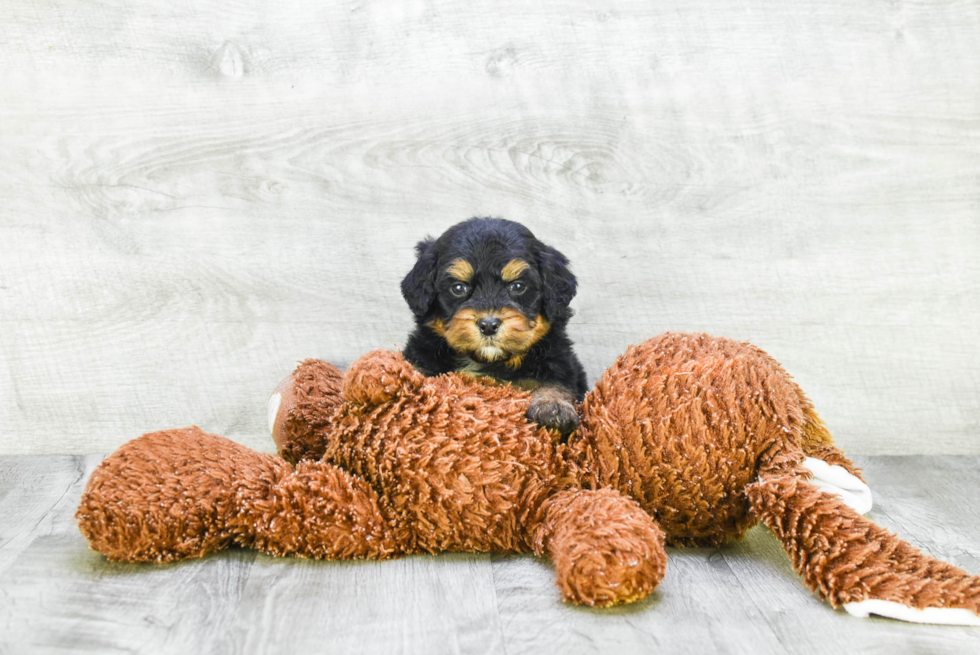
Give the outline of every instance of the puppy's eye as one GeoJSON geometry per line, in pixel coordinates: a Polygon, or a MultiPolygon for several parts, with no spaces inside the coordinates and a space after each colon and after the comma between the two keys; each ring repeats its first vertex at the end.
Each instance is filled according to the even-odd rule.
{"type": "Polygon", "coordinates": [[[469,291],[469,285],[460,282],[453,284],[450,288],[450,290],[453,295],[457,297],[463,297],[467,295],[469,291]]]}
{"type": "Polygon", "coordinates": [[[510,292],[514,295],[519,295],[523,294],[526,290],[526,284],[522,282],[518,281],[511,284],[510,287],[510,292]]]}

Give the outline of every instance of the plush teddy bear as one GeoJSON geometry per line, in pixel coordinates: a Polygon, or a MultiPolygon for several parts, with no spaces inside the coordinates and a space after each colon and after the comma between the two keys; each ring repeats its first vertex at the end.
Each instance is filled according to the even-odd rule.
{"type": "Polygon", "coordinates": [[[377,351],[362,357],[344,374],[328,363],[308,359],[278,388],[270,404],[270,421],[281,458],[256,452],[195,428],[148,434],[124,445],[97,468],[88,484],[76,517],[91,546],[115,561],[166,561],[200,556],[236,542],[273,554],[325,558],[383,558],[408,553],[454,551],[532,552],[552,558],[563,597],[578,604],[603,605],[635,601],[651,593],[666,572],[665,545],[714,545],[737,539],[760,520],[776,534],[806,584],[832,603],[860,616],[875,614],[913,621],[980,625],[980,578],[922,553],[862,516],[871,500],[855,466],[838,449],[807,398],[776,361],[752,345],[707,336],[669,333],[628,349],[603,375],[580,407],[580,426],[564,445],[554,434],[525,420],[530,393],[452,374],[426,379],[396,353],[377,351]]]}

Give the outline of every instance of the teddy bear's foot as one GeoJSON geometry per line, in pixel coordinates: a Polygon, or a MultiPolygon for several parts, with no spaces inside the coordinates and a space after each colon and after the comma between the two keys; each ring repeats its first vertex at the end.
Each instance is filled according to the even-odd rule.
{"type": "Polygon", "coordinates": [[[980,616],[970,610],[964,608],[930,607],[919,609],[894,601],[874,599],[843,604],[843,608],[853,616],[861,618],[876,616],[909,622],[942,625],[967,626],[980,626],[980,616]]]}
{"type": "Polygon", "coordinates": [[[805,583],[836,607],[844,606],[850,613],[860,616],[874,614],[908,621],[968,625],[980,620],[980,577],[927,555],[860,515],[835,495],[828,494],[798,475],[784,471],[779,473],[763,473],[758,481],[745,488],[754,512],[781,542],[805,583]]]}
{"type": "Polygon", "coordinates": [[[565,601],[595,606],[606,606],[637,601],[649,595],[658,585],[666,570],[666,556],[663,533],[650,516],[634,501],[610,489],[593,490],[565,490],[546,501],[543,520],[531,531],[535,553],[548,555],[555,564],[558,585],[565,601]]]}
{"type": "Polygon", "coordinates": [[[813,477],[810,482],[824,492],[834,494],[840,497],[843,502],[860,514],[867,514],[874,507],[870,487],[864,482],[841,466],[828,463],[820,459],[812,457],[806,457],[802,465],[812,473],[813,477]]]}

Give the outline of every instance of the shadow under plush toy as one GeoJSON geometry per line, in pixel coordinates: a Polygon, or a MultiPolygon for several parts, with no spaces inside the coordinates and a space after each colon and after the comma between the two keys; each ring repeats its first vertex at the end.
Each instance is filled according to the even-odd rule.
{"type": "Polygon", "coordinates": [[[281,457],[263,454],[195,428],[152,433],[129,442],[101,463],[89,481],[76,517],[87,540],[111,560],[164,562],[199,556],[238,543],[270,554],[333,559],[376,558],[445,551],[533,552],[551,558],[565,600],[602,606],[639,600],[654,590],[666,571],[665,544],[714,545],[737,539],[760,520],[776,534],[806,584],[832,603],[862,617],[871,613],[910,621],[980,625],[980,578],[922,553],[862,516],[871,499],[855,465],[838,450],[807,398],[776,361],[752,345],[707,336],[669,333],[628,349],[602,377],[581,406],[581,425],[565,444],[525,419],[530,393],[452,374],[426,379],[398,354],[379,350],[361,358],[344,374],[327,362],[308,360],[280,385],[270,404],[270,423],[281,457]]]}

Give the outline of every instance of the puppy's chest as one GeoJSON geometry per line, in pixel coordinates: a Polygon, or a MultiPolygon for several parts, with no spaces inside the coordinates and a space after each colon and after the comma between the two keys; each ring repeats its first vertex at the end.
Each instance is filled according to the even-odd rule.
{"type": "Polygon", "coordinates": [[[487,365],[468,358],[457,358],[454,372],[476,378],[490,378],[499,383],[505,383],[524,390],[533,391],[541,386],[541,382],[534,378],[521,375],[520,371],[503,371],[499,365],[487,365]]]}

